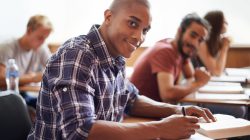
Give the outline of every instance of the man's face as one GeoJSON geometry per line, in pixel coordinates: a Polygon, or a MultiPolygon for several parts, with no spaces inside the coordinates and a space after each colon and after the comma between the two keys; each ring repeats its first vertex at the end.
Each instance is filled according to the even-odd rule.
{"type": "Polygon", "coordinates": [[[201,43],[205,41],[205,39],[208,35],[208,32],[206,28],[199,24],[195,22],[194,22],[189,26],[187,28],[184,32],[180,32],[178,40],[177,39],[178,48],[181,54],[184,59],[191,57],[196,54],[197,49],[200,45],[201,43]]]}
{"type": "Polygon", "coordinates": [[[144,6],[135,3],[128,7],[122,7],[116,12],[106,11],[105,24],[106,22],[107,27],[106,42],[105,42],[111,55],[115,57],[120,55],[124,57],[129,58],[136,48],[140,46],[144,41],[147,33],[150,28],[151,21],[151,17],[148,7],[144,6]]]}
{"type": "Polygon", "coordinates": [[[34,30],[31,30],[28,32],[29,44],[30,49],[36,50],[37,49],[42,45],[51,32],[51,29],[49,29],[45,27],[41,26],[34,30]]]}

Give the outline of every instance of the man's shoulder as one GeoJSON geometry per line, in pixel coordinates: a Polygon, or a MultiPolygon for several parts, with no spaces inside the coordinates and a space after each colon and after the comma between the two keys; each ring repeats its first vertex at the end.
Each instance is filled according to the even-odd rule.
{"type": "Polygon", "coordinates": [[[156,42],[154,46],[161,49],[169,50],[173,50],[173,47],[171,43],[171,39],[166,38],[161,40],[160,40],[156,42]]]}
{"type": "Polygon", "coordinates": [[[10,40],[6,40],[0,43],[0,54],[2,58],[4,58],[8,59],[9,57],[13,57],[13,55],[15,52],[19,52],[18,51],[16,47],[18,46],[16,44],[17,40],[15,39],[8,39],[10,40]]]}
{"type": "Polygon", "coordinates": [[[17,39],[13,38],[7,40],[5,40],[1,42],[0,43],[0,50],[4,49],[5,50],[13,49],[13,47],[15,47],[16,42],[17,44],[17,39]]]}
{"type": "Polygon", "coordinates": [[[155,43],[154,47],[151,49],[155,52],[154,53],[158,54],[167,55],[175,54],[176,52],[172,45],[169,41],[168,39],[163,39],[155,43]]]}
{"type": "Polygon", "coordinates": [[[86,53],[91,51],[90,42],[87,38],[87,36],[85,35],[82,35],[68,39],[66,42],[63,43],[62,47],[60,47],[60,49],[65,50],[78,50],[83,52],[87,52],[86,53]]]}
{"type": "Polygon", "coordinates": [[[71,38],[67,40],[51,58],[50,60],[52,61],[54,60],[58,60],[63,58],[64,60],[62,61],[68,61],[75,60],[79,59],[77,58],[78,56],[81,62],[84,61],[85,64],[91,65],[94,61],[96,56],[93,50],[90,46],[89,42],[84,34],[80,36],[71,38]]]}

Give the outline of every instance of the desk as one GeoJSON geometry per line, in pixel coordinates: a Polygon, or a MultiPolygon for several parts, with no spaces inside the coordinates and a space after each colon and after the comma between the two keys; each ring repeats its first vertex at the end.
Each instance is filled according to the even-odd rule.
{"type": "Polygon", "coordinates": [[[236,100],[238,99],[234,100],[218,99],[202,99],[196,98],[195,94],[200,94],[198,93],[194,93],[190,95],[185,97],[186,98],[181,99],[180,102],[196,103],[204,103],[219,104],[237,105],[241,105],[248,106],[249,108],[250,104],[250,100],[236,100]]]}
{"type": "Polygon", "coordinates": [[[181,100],[180,101],[180,102],[185,103],[189,103],[206,104],[216,104],[233,105],[246,106],[247,108],[247,119],[250,120],[250,100],[248,99],[236,100],[238,99],[233,100],[233,99],[228,100],[224,99],[202,99],[196,98],[195,94],[200,94],[198,93],[194,93],[185,97],[181,100]]]}

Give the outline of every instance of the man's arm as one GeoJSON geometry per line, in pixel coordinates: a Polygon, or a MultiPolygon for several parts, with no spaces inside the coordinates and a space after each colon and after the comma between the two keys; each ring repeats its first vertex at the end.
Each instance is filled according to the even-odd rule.
{"type": "Polygon", "coordinates": [[[208,46],[204,44],[204,46],[200,47],[198,51],[198,54],[200,58],[208,70],[213,75],[214,75],[218,76],[222,74],[226,64],[227,57],[228,51],[230,44],[230,42],[228,38],[223,38],[222,41],[222,48],[219,53],[218,51],[218,56],[216,57],[211,56],[208,50],[208,46]]]}
{"type": "Polygon", "coordinates": [[[134,101],[133,107],[130,112],[130,115],[141,117],[144,117],[159,118],[157,119],[162,118],[175,114],[181,114],[181,107],[179,106],[168,104],[160,102],[157,102],[147,97],[140,95],[142,96],[138,96],[138,97],[135,102],[134,101]]]}
{"type": "MultiPolygon", "coordinates": [[[[195,133],[195,129],[199,129],[199,125],[196,124],[198,121],[196,117],[188,116],[185,117],[180,115],[172,115],[173,114],[182,112],[180,110],[181,107],[164,103],[156,102],[148,98],[143,96],[139,96],[135,102],[132,108],[130,115],[145,117],[164,118],[161,120],[148,122],[134,123],[123,123],[103,121],[96,121],[93,125],[89,135],[88,140],[102,140],[105,136],[105,139],[114,140],[125,140],[129,139],[134,140],[155,139],[159,138],[166,139],[181,139],[190,137],[191,135],[195,133]],[[172,116],[166,118],[164,117],[171,115],[172,116]]],[[[197,107],[186,107],[187,115],[195,114],[197,116],[204,117],[207,121],[210,119],[215,121],[210,111],[206,109],[202,109],[197,107]]]]}
{"type": "Polygon", "coordinates": [[[181,99],[189,94],[194,92],[197,91],[200,86],[199,84],[195,82],[187,83],[183,85],[175,85],[174,82],[174,77],[171,73],[163,72],[159,72],[158,74],[157,72],[157,77],[158,87],[161,99],[163,100],[161,101],[168,102],[177,101],[181,99]]]}
{"type": "MultiPolygon", "coordinates": [[[[41,72],[35,72],[37,73],[33,73],[25,74],[19,77],[19,85],[24,85],[34,82],[40,82],[42,78],[43,73],[41,72]]],[[[5,77],[6,70],[6,66],[2,64],[0,64],[0,88],[2,89],[6,89],[6,83],[5,79],[6,75],[5,77]]]]}
{"type": "Polygon", "coordinates": [[[141,117],[147,117],[156,118],[158,119],[168,117],[171,115],[178,114],[178,115],[182,114],[185,116],[183,113],[183,107],[184,107],[185,111],[185,114],[191,116],[202,117],[207,121],[211,120],[214,121],[215,121],[215,119],[209,109],[203,108],[198,107],[198,106],[179,106],[166,103],[160,102],[155,101],[145,96],[139,95],[136,99],[133,105],[129,115],[141,117]]]}
{"type": "Polygon", "coordinates": [[[4,65],[0,63],[0,89],[4,89],[2,90],[6,89],[6,85],[5,76],[6,71],[5,70],[5,65],[4,65]]]}
{"type": "Polygon", "coordinates": [[[33,72],[31,73],[25,74],[19,77],[19,84],[20,86],[32,83],[34,82],[35,83],[39,82],[43,79],[42,78],[43,73],[41,72],[33,72]]]}
{"type": "Polygon", "coordinates": [[[186,78],[188,78],[188,82],[186,83],[181,85],[179,84],[176,85],[174,82],[174,77],[172,74],[172,73],[165,72],[161,72],[157,73],[157,77],[158,87],[160,94],[161,99],[165,102],[177,101],[181,99],[189,94],[194,92],[198,90],[199,88],[203,86],[208,82],[210,78],[209,74],[205,71],[198,69],[197,68],[194,73],[193,71],[194,71],[191,66],[189,61],[184,67],[184,69],[183,71],[186,78]]]}
{"type": "Polygon", "coordinates": [[[129,140],[127,139],[136,140],[155,139],[159,138],[168,139],[178,139],[187,138],[191,136],[191,135],[195,133],[195,129],[197,129],[200,127],[196,123],[198,122],[197,118],[189,116],[188,117],[184,117],[180,115],[178,116],[173,116],[166,118],[165,117],[173,114],[180,111],[180,107],[163,103],[156,102],[148,98],[143,96],[139,96],[135,102],[132,108],[130,115],[136,116],[147,117],[153,117],[158,119],[158,121],[145,122],[135,123],[123,123],[103,121],[98,121],[94,123],[91,130],[89,135],[88,140],[102,140],[105,136],[105,139],[114,140],[129,140]],[[160,120],[158,118],[163,118],[165,119],[160,120]]]}

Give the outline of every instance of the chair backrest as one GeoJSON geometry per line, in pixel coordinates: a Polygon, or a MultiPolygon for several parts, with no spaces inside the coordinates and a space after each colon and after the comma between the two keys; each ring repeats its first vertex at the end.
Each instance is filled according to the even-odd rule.
{"type": "Polygon", "coordinates": [[[0,92],[0,139],[5,140],[26,140],[32,125],[31,122],[27,108],[27,106],[24,100],[20,95],[16,94],[2,94],[5,92],[0,92]]]}

